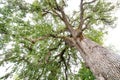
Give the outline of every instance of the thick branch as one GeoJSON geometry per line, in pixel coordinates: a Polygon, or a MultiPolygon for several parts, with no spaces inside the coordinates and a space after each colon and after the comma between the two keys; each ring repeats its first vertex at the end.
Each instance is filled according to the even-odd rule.
{"type": "MultiPolygon", "coordinates": [[[[71,25],[67,16],[64,11],[64,7],[60,6],[59,5],[56,0],[55,1],[55,5],[57,6],[51,7],[53,14],[54,12],[64,23],[69,32],[71,33],[74,38],[78,37],[77,36],[77,33],[75,31],[72,27],[72,25],[71,25]]],[[[51,6],[50,1],[49,4],[51,6]]]]}
{"type": "Polygon", "coordinates": [[[82,35],[82,29],[84,22],[83,16],[84,14],[83,1],[84,0],[81,0],[80,5],[80,23],[77,30],[76,29],[77,32],[76,37],[80,37],[78,36],[82,35]]]}
{"type": "Polygon", "coordinates": [[[69,23],[65,13],[64,12],[62,8],[61,7],[60,13],[61,11],[62,17],[64,19],[62,19],[68,29],[71,33],[73,37],[77,37],[74,35],[74,29],[73,29],[71,24],[69,23]]]}
{"type": "Polygon", "coordinates": [[[81,30],[84,22],[83,21],[83,16],[84,12],[83,5],[83,0],[81,0],[80,5],[80,22],[79,29],[81,30]]]}
{"type": "Polygon", "coordinates": [[[56,0],[55,0],[56,6],[56,8],[55,8],[54,12],[57,12],[55,10],[56,10],[60,12],[62,16],[59,16],[61,15],[57,13],[59,17],[64,23],[68,29],[71,33],[73,37],[77,37],[74,35],[74,29],[73,29],[71,24],[70,24],[66,15],[64,11],[63,7],[59,6],[56,0]]]}
{"type": "Polygon", "coordinates": [[[42,40],[46,39],[50,37],[55,38],[59,38],[64,40],[66,44],[67,44],[72,47],[73,46],[74,46],[73,42],[73,38],[65,36],[59,36],[52,34],[48,34],[48,35],[34,39],[32,39],[24,37],[24,39],[29,41],[33,44],[34,44],[39,41],[42,40]]]}
{"type": "Polygon", "coordinates": [[[85,4],[90,4],[95,2],[97,0],[94,0],[90,2],[85,2],[84,4],[83,0],[81,0],[80,5],[80,22],[78,30],[77,36],[81,35],[83,31],[87,28],[87,26],[83,28],[83,27],[85,20],[86,20],[90,17],[88,17],[84,19],[83,20],[84,12],[84,8],[83,8],[85,4]]]}

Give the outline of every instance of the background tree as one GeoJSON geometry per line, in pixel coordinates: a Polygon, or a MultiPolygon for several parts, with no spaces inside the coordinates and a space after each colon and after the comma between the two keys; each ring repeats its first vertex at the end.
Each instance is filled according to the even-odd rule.
{"type": "Polygon", "coordinates": [[[26,79],[24,80],[48,80],[46,79],[53,80],[79,80],[80,78],[83,80],[91,80],[95,79],[102,80],[120,80],[120,56],[116,54],[111,53],[108,50],[101,46],[103,42],[102,38],[105,33],[107,27],[113,25],[113,21],[116,19],[111,16],[111,14],[115,7],[112,3],[101,0],[94,0],[89,2],[86,0],[80,0],[80,11],[73,11],[73,14],[69,15],[63,10],[67,7],[67,0],[36,0],[31,4],[27,3],[23,0],[1,0],[0,5],[1,5],[0,12],[0,44],[1,50],[4,50],[2,54],[0,54],[1,59],[0,60],[0,64],[1,66],[12,62],[14,66],[11,68],[10,66],[11,71],[0,79],[5,79],[9,77],[9,76],[13,76],[16,80],[26,79]],[[82,65],[78,73],[72,72],[72,65],[79,66],[82,65]],[[6,48],[7,45],[12,45],[11,49],[6,48]]]}

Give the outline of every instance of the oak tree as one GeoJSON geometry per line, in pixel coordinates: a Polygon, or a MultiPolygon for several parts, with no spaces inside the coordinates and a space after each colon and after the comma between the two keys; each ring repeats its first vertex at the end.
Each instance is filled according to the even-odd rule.
{"type": "Polygon", "coordinates": [[[86,80],[120,80],[120,55],[113,53],[106,48],[102,47],[103,41],[102,39],[105,33],[107,28],[113,25],[115,19],[112,15],[112,13],[116,7],[115,5],[110,2],[103,0],[80,0],[79,10],[75,11],[74,10],[72,14],[68,14],[65,10],[69,5],[67,4],[68,0],[36,0],[32,3],[29,3],[23,0],[1,0],[0,3],[0,48],[2,53],[0,55],[0,66],[8,64],[11,65],[10,69],[11,71],[5,74],[1,79],[6,79],[11,76],[16,80],[22,80],[20,79],[29,80],[81,80],[79,79],[86,80]],[[72,66],[76,66],[74,68],[80,67],[78,72],[74,72],[72,66]],[[10,48],[7,46],[11,46],[10,48]]]}

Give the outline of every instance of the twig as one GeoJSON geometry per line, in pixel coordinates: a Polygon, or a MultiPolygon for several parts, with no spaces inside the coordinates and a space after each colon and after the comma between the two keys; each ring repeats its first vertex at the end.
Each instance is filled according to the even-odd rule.
{"type": "Polygon", "coordinates": [[[48,10],[44,10],[43,8],[42,12],[43,10],[42,16],[44,16],[49,13],[49,14],[54,15],[56,15],[48,10]]]}
{"type": "Polygon", "coordinates": [[[89,16],[85,18],[84,21],[85,23],[86,20],[91,18],[93,16],[89,16]]]}
{"type": "Polygon", "coordinates": [[[90,22],[91,21],[88,21],[85,26],[82,30],[82,32],[90,26],[88,26],[90,22]]]}
{"type": "Polygon", "coordinates": [[[48,52],[48,53],[45,58],[45,62],[48,63],[49,61],[49,57],[51,56],[51,52],[48,52]]]}
{"type": "Polygon", "coordinates": [[[83,5],[94,3],[94,2],[98,0],[94,0],[92,1],[83,3],[83,5]]]}
{"type": "Polygon", "coordinates": [[[34,39],[30,39],[30,38],[25,37],[23,38],[29,41],[34,44],[38,41],[43,40],[49,37],[42,37],[34,39]]]}

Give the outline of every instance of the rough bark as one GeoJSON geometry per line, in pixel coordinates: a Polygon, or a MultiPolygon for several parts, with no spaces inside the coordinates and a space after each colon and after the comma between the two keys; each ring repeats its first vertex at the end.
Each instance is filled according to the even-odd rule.
{"type": "Polygon", "coordinates": [[[86,64],[90,69],[93,73],[96,78],[96,80],[120,80],[120,55],[112,53],[107,49],[90,40],[91,39],[83,38],[81,41],[79,38],[75,40],[76,44],[75,45],[80,52],[81,52],[81,56],[82,56],[86,64]]]}

